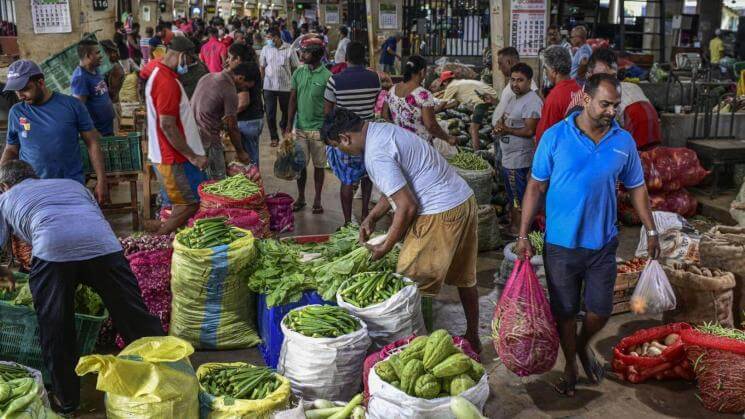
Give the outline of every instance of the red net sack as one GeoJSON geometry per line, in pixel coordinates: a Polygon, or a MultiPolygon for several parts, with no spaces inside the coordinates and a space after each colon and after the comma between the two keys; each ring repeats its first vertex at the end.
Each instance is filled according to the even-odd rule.
{"type": "Polygon", "coordinates": [[[294,216],[293,207],[294,199],[286,193],[279,192],[277,193],[268,195],[266,198],[266,202],[270,217],[270,230],[281,233],[294,231],[294,216]]]}
{"type": "MultiPolygon", "coordinates": [[[[379,362],[384,360],[390,356],[404,349],[417,335],[411,335],[411,336],[398,340],[367,356],[363,364],[363,372],[364,394],[365,400],[369,398],[368,378],[370,370],[379,362]]],[[[481,362],[479,355],[474,352],[469,342],[460,336],[452,336],[453,346],[458,348],[464,353],[476,361],[481,362]]]]}
{"type": "Polygon", "coordinates": [[[232,225],[252,232],[254,236],[259,238],[264,237],[264,226],[260,216],[256,211],[238,208],[212,208],[198,211],[196,215],[189,220],[188,224],[191,228],[196,220],[204,218],[223,217],[223,216],[228,218],[227,222],[232,225]]]}
{"type": "Polygon", "coordinates": [[[745,342],[737,340],[704,333],[694,329],[681,331],[681,337],[685,345],[685,350],[687,358],[693,366],[694,372],[698,383],[699,397],[704,407],[710,410],[725,413],[741,413],[745,411],[745,342]]]}
{"type": "Polygon", "coordinates": [[[644,159],[651,161],[651,167],[654,168],[662,181],[661,185],[653,181],[653,187],[649,188],[649,179],[647,187],[652,191],[663,189],[667,191],[673,191],[683,187],[698,185],[710,172],[704,169],[701,165],[695,152],[687,148],[656,147],[655,149],[641,153],[642,160],[642,164],[645,169],[645,179],[654,177],[652,171],[647,172],[648,168],[644,166],[644,159]]]}
{"type": "Polygon", "coordinates": [[[650,205],[653,210],[673,212],[681,215],[685,217],[689,217],[696,214],[698,203],[694,196],[684,189],[678,189],[678,190],[662,194],[654,193],[649,195],[650,199],[650,205]]]}
{"type": "Polygon", "coordinates": [[[674,323],[666,325],[640,330],[622,339],[614,348],[612,367],[621,379],[634,383],[640,383],[652,378],[660,380],[676,379],[693,380],[693,371],[691,365],[686,358],[683,342],[681,339],[670,345],[658,356],[635,356],[630,354],[632,348],[638,347],[655,340],[661,341],[671,334],[678,334],[692,327],[686,323],[674,323]]]}
{"type": "Polygon", "coordinates": [[[663,186],[663,180],[659,172],[655,166],[653,160],[649,154],[645,152],[640,153],[640,158],[644,174],[645,181],[647,188],[650,192],[662,190],[663,186]]]}
{"type": "Polygon", "coordinates": [[[206,181],[199,185],[198,192],[200,199],[200,209],[204,210],[212,208],[239,208],[253,210],[257,212],[261,219],[263,227],[263,234],[259,237],[266,237],[270,235],[270,218],[265,199],[265,192],[262,184],[258,182],[259,192],[242,199],[234,199],[227,197],[208,193],[203,190],[204,186],[216,182],[214,181],[206,181]]]}
{"type": "Polygon", "coordinates": [[[514,267],[494,312],[493,327],[495,332],[493,344],[498,355],[507,368],[518,376],[525,376],[547,372],[554,366],[557,357],[559,345],[558,331],[547,299],[530,263],[519,258],[514,267]]]}

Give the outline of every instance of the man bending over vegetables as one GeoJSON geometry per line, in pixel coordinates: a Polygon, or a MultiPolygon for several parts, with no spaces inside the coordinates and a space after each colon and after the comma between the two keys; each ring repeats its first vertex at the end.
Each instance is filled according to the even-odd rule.
{"type": "MultiPolygon", "coordinates": [[[[77,409],[80,401],[80,381],[74,370],[78,360],[74,310],[74,297],[77,286],[82,283],[92,288],[100,297],[108,310],[117,329],[127,342],[146,336],[159,336],[164,334],[159,319],[149,313],[143,301],[140,290],[120,244],[90,192],[78,181],[67,179],[39,179],[29,164],[19,160],[12,160],[0,166],[0,243],[4,243],[11,231],[33,246],[29,285],[38,319],[40,342],[45,366],[50,372],[53,386],[55,409],[62,413],[71,413],[77,409]]],[[[0,267],[0,277],[13,278],[7,268],[0,267]]],[[[11,288],[15,286],[11,278],[8,282],[11,288]]]]}
{"type": "Polygon", "coordinates": [[[613,289],[616,277],[617,219],[616,184],[620,180],[629,192],[634,207],[646,228],[650,255],[656,259],[659,254],[659,244],[640,161],[633,138],[614,121],[621,98],[620,82],[615,77],[599,73],[589,78],[584,88],[583,110],[572,113],[545,132],[534,156],[531,174],[522,204],[523,210],[516,253],[527,260],[534,255],[528,236],[536,212],[542,207],[545,196],[546,228],[544,256],[552,312],[557,319],[561,345],[566,361],[563,378],[556,386],[557,391],[570,397],[574,395],[578,375],[577,356],[590,383],[599,383],[604,377],[604,369],[588,344],[594,335],[603,328],[612,312],[613,289]],[[576,319],[583,298],[586,312],[579,335],[576,331],[576,319]],[[584,297],[580,293],[584,282],[584,297]]]}
{"type": "Polygon", "coordinates": [[[395,214],[386,239],[383,243],[368,246],[374,260],[382,258],[402,239],[403,245],[399,257],[397,271],[417,282],[420,292],[427,297],[437,295],[443,283],[458,287],[460,298],[466,315],[467,329],[464,336],[478,353],[481,348],[478,333],[479,306],[476,284],[477,236],[477,206],[473,191],[440,154],[425,140],[411,132],[392,124],[364,121],[351,110],[337,108],[326,116],[321,136],[325,143],[353,156],[364,156],[364,164],[373,183],[389,198],[381,199],[362,223],[360,229],[360,241],[365,242],[374,230],[376,222],[393,206],[395,214]]]}

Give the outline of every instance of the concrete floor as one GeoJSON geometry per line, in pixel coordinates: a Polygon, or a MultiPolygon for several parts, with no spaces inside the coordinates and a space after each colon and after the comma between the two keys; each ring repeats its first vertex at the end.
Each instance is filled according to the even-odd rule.
{"type": "MultiPolygon", "coordinates": [[[[695,397],[695,384],[680,381],[670,382],[656,382],[634,385],[618,381],[612,374],[600,385],[592,387],[580,385],[575,398],[571,399],[558,395],[551,387],[560,377],[564,362],[561,354],[553,370],[543,375],[520,378],[511,373],[499,363],[489,335],[491,314],[498,294],[494,292],[493,276],[501,261],[501,250],[480,254],[478,266],[478,284],[482,302],[481,330],[484,347],[482,359],[489,374],[491,393],[485,409],[485,415],[490,418],[541,418],[546,417],[607,418],[674,417],[694,418],[737,417],[733,415],[721,415],[705,410],[695,397]]],[[[302,235],[334,232],[343,221],[338,200],[339,181],[328,171],[323,195],[324,215],[313,215],[309,208],[296,214],[296,230],[293,234],[302,235]]],[[[612,317],[605,329],[600,332],[593,345],[597,353],[609,363],[612,358],[612,347],[623,337],[639,329],[661,324],[659,317],[642,317],[628,313],[612,317]]],[[[199,351],[190,358],[195,367],[205,362],[242,361],[257,364],[263,364],[259,351],[254,349],[232,351],[199,351]]],[[[272,165],[275,159],[274,150],[268,147],[268,137],[265,131],[261,149],[262,173],[267,192],[285,191],[296,197],[296,187],[293,182],[280,181],[272,176],[272,165]]],[[[95,389],[95,375],[83,376],[82,389],[82,407],[78,418],[104,418],[103,394],[95,389]]],[[[458,314],[448,321],[439,320],[437,325],[451,329],[451,333],[461,333],[462,311],[458,305],[457,292],[451,288],[443,291],[439,297],[439,306],[448,308],[458,314]]],[[[638,229],[624,228],[621,233],[619,256],[623,258],[631,257],[638,241],[638,229]]],[[[128,234],[131,229],[128,216],[112,218],[112,223],[119,234],[128,234]]],[[[313,198],[313,183],[309,181],[306,195],[309,201],[313,198]]],[[[359,202],[355,202],[355,212],[359,217],[359,202]]]]}

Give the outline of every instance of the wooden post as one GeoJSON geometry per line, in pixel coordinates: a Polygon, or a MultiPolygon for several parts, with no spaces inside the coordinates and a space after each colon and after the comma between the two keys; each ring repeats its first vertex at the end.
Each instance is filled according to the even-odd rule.
{"type": "Polygon", "coordinates": [[[369,59],[369,63],[370,67],[374,69],[378,69],[374,58],[375,56],[375,51],[374,32],[372,2],[371,0],[365,0],[365,4],[367,15],[367,31],[368,41],[369,59]]]}
{"type": "Polygon", "coordinates": [[[505,46],[504,31],[503,0],[490,0],[490,29],[491,35],[490,48],[492,56],[492,72],[493,86],[497,89],[501,88],[504,84],[503,76],[500,71],[497,60],[497,52],[505,46]]]}

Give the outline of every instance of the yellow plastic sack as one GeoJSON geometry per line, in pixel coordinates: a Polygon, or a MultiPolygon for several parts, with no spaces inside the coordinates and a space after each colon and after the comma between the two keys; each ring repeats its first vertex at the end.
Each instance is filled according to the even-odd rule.
{"type": "Polygon", "coordinates": [[[125,75],[119,95],[119,101],[123,103],[132,102],[139,102],[137,90],[138,82],[138,74],[134,72],[125,75]]]}
{"type": "Polygon", "coordinates": [[[105,404],[108,419],[199,419],[198,393],[199,389],[197,378],[188,358],[194,351],[193,347],[182,339],[166,336],[168,337],[146,337],[134,341],[117,355],[91,355],[82,357],[76,368],[76,373],[81,376],[92,372],[98,372],[97,389],[106,392],[105,404]]]}
{"type": "Polygon", "coordinates": [[[256,332],[255,325],[256,320],[255,303],[251,301],[253,297],[247,286],[247,279],[256,255],[255,240],[250,230],[235,229],[246,235],[229,244],[203,249],[191,249],[181,243],[180,238],[187,230],[178,233],[173,243],[174,248],[171,271],[172,310],[169,334],[184,339],[198,349],[233,349],[254,346],[261,342],[256,332]]]}
{"type": "MultiPolygon", "coordinates": [[[[289,380],[278,374],[274,375],[283,383],[272,393],[264,399],[259,400],[239,399],[234,399],[223,397],[216,397],[208,393],[206,389],[200,385],[199,400],[202,415],[202,419],[260,419],[269,418],[274,411],[288,408],[291,391],[289,380]]],[[[236,363],[207,363],[200,366],[197,370],[197,377],[200,378],[209,372],[211,368],[222,366],[243,366],[249,364],[238,362],[236,363]]]]}

